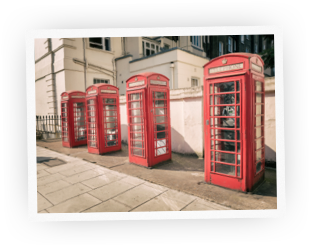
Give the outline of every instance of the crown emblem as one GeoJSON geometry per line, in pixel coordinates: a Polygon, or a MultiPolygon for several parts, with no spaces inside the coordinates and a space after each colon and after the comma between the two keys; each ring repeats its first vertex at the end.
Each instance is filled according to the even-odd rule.
{"type": "Polygon", "coordinates": [[[228,63],[227,62],[227,59],[223,59],[222,62],[224,64],[228,63]]]}
{"type": "Polygon", "coordinates": [[[160,78],[158,75],[157,79],[159,80],[160,78]]]}
{"type": "Polygon", "coordinates": [[[135,80],[136,81],[139,79],[136,77],[135,80]]]}

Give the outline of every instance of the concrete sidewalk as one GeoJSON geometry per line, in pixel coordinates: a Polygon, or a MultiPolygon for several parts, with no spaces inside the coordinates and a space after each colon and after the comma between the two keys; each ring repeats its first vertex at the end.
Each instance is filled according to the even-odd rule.
{"type": "Polygon", "coordinates": [[[265,169],[265,181],[252,193],[245,193],[232,190],[205,183],[204,178],[204,160],[196,157],[172,153],[172,160],[158,164],[151,169],[129,163],[128,156],[128,147],[124,144],[121,151],[100,155],[88,153],[86,145],[74,148],[67,148],[62,146],[62,141],[58,140],[37,140],[38,180],[38,186],[39,212],[44,211],[50,212],[55,211],[67,212],[100,211],[175,211],[198,210],[229,209],[241,210],[272,209],[277,209],[276,184],[276,170],[265,169]],[[67,164],[52,167],[45,165],[43,161],[46,157],[63,159],[67,164]],[[79,207],[81,197],[90,199],[95,203],[79,207]],[[106,204],[114,204],[109,206],[106,204]]]}
{"type": "Polygon", "coordinates": [[[162,186],[122,173],[104,167],[81,159],[69,156],[37,146],[37,156],[38,160],[37,167],[37,189],[38,213],[62,213],[85,212],[116,212],[149,211],[183,211],[206,210],[229,210],[230,208],[202,199],[193,195],[188,194],[162,186]],[[45,164],[50,158],[58,158],[66,163],[51,167],[45,164]]]}

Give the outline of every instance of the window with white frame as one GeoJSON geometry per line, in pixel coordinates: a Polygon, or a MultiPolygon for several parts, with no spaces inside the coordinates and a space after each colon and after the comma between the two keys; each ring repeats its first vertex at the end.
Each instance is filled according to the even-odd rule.
{"type": "Polygon", "coordinates": [[[92,49],[93,48],[99,49],[107,51],[111,51],[110,37],[99,37],[97,38],[89,38],[89,45],[92,49]]]}
{"type": "Polygon", "coordinates": [[[228,37],[228,50],[229,52],[233,52],[233,38],[232,37],[228,37]]]}
{"type": "Polygon", "coordinates": [[[104,83],[109,84],[109,80],[105,79],[98,79],[94,78],[93,81],[94,84],[104,83]]]}
{"type": "Polygon", "coordinates": [[[202,41],[201,43],[202,39],[201,41],[202,37],[200,36],[192,36],[192,45],[196,47],[201,49],[202,47],[202,41]]]}
{"type": "Polygon", "coordinates": [[[157,45],[153,43],[145,41],[142,41],[143,51],[144,56],[148,56],[159,52],[159,45],[157,45]]]}
{"type": "Polygon", "coordinates": [[[241,35],[241,43],[244,44],[244,35],[241,35]]]}
{"type": "Polygon", "coordinates": [[[262,50],[266,50],[266,41],[263,37],[262,48],[262,50]]]}
{"type": "Polygon", "coordinates": [[[198,78],[193,78],[192,76],[191,81],[191,87],[194,87],[199,86],[199,82],[198,78]]]}
{"type": "Polygon", "coordinates": [[[223,55],[223,42],[219,41],[219,56],[223,55]]]}

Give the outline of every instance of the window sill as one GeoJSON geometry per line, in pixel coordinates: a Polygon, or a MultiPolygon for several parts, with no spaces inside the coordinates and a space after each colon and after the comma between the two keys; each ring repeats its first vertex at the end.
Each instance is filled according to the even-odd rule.
{"type": "Polygon", "coordinates": [[[96,48],[93,48],[89,46],[88,45],[87,49],[95,51],[97,51],[110,54],[112,55],[115,54],[111,51],[104,50],[96,48]]]}

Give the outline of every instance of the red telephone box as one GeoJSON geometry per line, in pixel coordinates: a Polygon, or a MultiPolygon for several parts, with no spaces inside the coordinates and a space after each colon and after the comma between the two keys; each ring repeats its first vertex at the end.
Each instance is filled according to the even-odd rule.
{"type": "Polygon", "coordinates": [[[163,161],[170,160],[171,158],[171,136],[170,113],[170,98],[169,79],[163,75],[157,73],[147,72],[130,77],[127,81],[127,99],[128,127],[129,161],[136,164],[148,167],[151,167],[163,161]]]}
{"type": "Polygon", "coordinates": [[[107,84],[101,83],[103,84],[96,84],[88,87],[86,91],[87,118],[88,144],[88,152],[90,153],[101,154],[109,152],[121,150],[120,118],[119,101],[119,91],[117,87],[107,84]]]}
{"type": "Polygon", "coordinates": [[[61,94],[61,111],[62,133],[62,145],[65,147],[74,147],[87,144],[86,120],[85,117],[85,93],[80,91],[68,91],[61,94]]]}
{"type": "Polygon", "coordinates": [[[252,191],[264,178],[265,165],[264,138],[264,84],[263,61],[260,56],[255,54],[243,53],[232,53],[213,59],[204,66],[204,117],[205,147],[205,181],[217,185],[232,189],[243,191],[252,191]]]}

